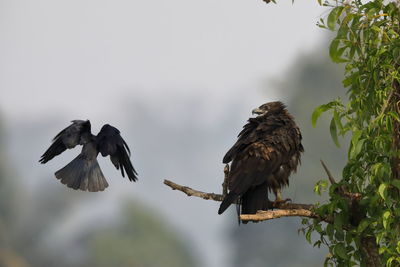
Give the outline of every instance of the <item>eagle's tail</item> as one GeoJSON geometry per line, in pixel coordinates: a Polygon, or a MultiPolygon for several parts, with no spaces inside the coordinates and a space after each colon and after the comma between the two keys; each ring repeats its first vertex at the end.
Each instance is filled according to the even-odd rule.
{"type": "Polygon", "coordinates": [[[80,154],[67,165],[55,173],[56,178],[61,180],[59,181],[64,184],[73,189],[93,192],[102,191],[109,186],[101,170],[96,158],[92,159],[87,159],[81,154],[80,154]]]}
{"type": "Polygon", "coordinates": [[[222,214],[238,197],[238,195],[233,192],[229,192],[223,200],[218,211],[218,214],[222,214]]]}
{"type": "Polygon", "coordinates": [[[270,208],[268,197],[268,188],[265,182],[264,184],[251,188],[244,194],[243,195],[241,199],[241,213],[244,214],[254,214],[259,210],[266,210],[270,208]]]}

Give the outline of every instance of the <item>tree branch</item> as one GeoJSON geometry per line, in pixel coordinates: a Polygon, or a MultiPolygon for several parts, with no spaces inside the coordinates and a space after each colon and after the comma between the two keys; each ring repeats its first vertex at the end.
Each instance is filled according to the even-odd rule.
{"type": "Polygon", "coordinates": [[[164,180],[164,184],[168,186],[173,190],[178,190],[184,193],[188,196],[193,196],[201,198],[207,200],[222,201],[223,199],[223,195],[219,194],[211,193],[206,193],[201,191],[195,190],[189,187],[180,185],[173,182],[169,180],[164,180]]]}
{"type": "MultiPolygon", "coordinates": [[[[223,195],[214,193],[208,193],[196,190],[191,188],[187,186],[183,186],[175,183],[169,180],[164,180],[164,184],[168,186],[173,190],[177,190],[182,192],[186,194],[188,196],[192,196],[201,198],[207,200],[212,200],[220,202],[224,199],[223,195]]],[[[272,202],[272,207],[278,209],[286,209],[290,210],[301,209],[312,210],[314,206],[315,205],[305,204],[294,203],[286,202],[272,202]]]]}
{"type": "Polygon", "coordinates": [[[283,209],[281,210],[277,210],[259,211],[255,214],[244,214],[240,215],[240,219],[243,221],[255,221],[253,222],[269,220],[284,217],[304,217],[315,218],[319,218],[315,213],[310,210],[306,209],[283,209]]]}
{"type": "MultiPolygon", "coordinates": [[[[242,221],[261,221],[275,219],[283,217],[301,217],[318,218],[325,222],[332,223],[332,220],[325,218],[321,218],[313,212],[314,205],[306,204],[293,203],[283,202],[272,202],[272,207],[279,210],[258,211],[257,214],[243,214],[239,216],[242,221]]],[[[224,199],[223,195],[214,193],[208,193],[196,190],[191,188],[187,186],[183,186],[175,183],[169,180],[164,180],[164,184],[168,186],[173,190],[177,190],[183,192],[188,196],[192,196],[201,198],[207,200],[212,200],[220,202],[224,199]]]]}
{"type": "Polygon", "coordinates": [[[332,175],[330,171],[327,167],[323,160],[321,159],[320,161],[324,169],[328,176],[328,178],[332,185],[335,184],[336,184],[336,182],[332,175]]]}
{"type": "MultiPolygon", "coordinates": [[[[338,188],[339,194],[351,200],[355,200],[357,201],[361,199],[362,195],[359,193],[352,193],[347,191],[343,186],[339,186],[338,188]]],[[[321,163],[328,177],[328,178],[332,185],[335,184],[336,184],[336,182],[330,171],[327,166],[324,162],[323,160],[320,160],[321,163]]]]}
{"type": "Polygon", "coordinates": [[[376,242],[376,238],[372,236],[364,236],[362,237],[361,238],[361,248],[362,252],[365,256],[363,258],[364,264],[369,267],[379,267],[383,266],[381,262],[381,260],[378,250],[379,252],[379,247],[377,243],[376,242]]]}

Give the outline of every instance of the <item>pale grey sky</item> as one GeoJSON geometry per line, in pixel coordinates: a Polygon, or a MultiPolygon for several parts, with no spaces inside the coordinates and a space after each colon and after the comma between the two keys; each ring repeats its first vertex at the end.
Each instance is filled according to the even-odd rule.
{"type": "Polygon", "coordinates": [[[165,101],[172,92],[194,91],[208,96],[211,102],[218,102],[222,105],[230,104],[226,94],[255,94],[265,86],[265,81],[279,76],[298,53],[312,49],[317,45],[324,31],[314,25],[324,10],[317,5],[317,1],[297,1],[293,6],[289,0],[281,0],[278,5],[266,4],[260,0],[205,0],[199,1],[177,0],[130,1],[80,0],[65,1],[43,0],[36,1],[20,0],[7,1],[1,0],[0,5],[0,87],[2,94],[0,105],[7,118],[23,118],[51,113],[86,114],[90,117],[101,115],[103,105],[118,104],[123,98],[132,96],[154,101],[165,101]]]}

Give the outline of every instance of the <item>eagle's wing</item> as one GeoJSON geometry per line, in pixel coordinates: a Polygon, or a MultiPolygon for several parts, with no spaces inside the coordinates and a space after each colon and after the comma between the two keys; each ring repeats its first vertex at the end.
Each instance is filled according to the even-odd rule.
{"type": "MultiPolygon", "coordinates": [[[[224,212],[228,207],[240,197],[244,195],[248,190],[264,184],[268,181],[268,177],[272,175],[281,164],[280,152],[274,149],[273,147],[261,142],[255,142],[247,147],[236,155],[232,163],[231,169],[229,173],[228,184],[229,182],[229,193],[222,202],[218,212],[220,214],[224,212]]],[[[265,184],[265,195],[260,196],[262,197],[261,202],[267,199],[267,187],[265,184]]]]}
{"type": "Polygon", "coordinates": [[[137,181],[137,173],[132,164],[130,160],[130,150],[128,146],[121,136],[120,131],[116,128],[110,125],[106,124],[102,128],[97,137],[97,150],[101,153],[103,157],[110,156],[111,161],[116,168],[121,170],[122,177],[126,177],[124,173],[125,171],[130,181],[137,181]]]}
{"type": "Polygon", "coordinates": [[[81,144],[81,137],[83,133],[90,133],[91,129],[90,120],[83,121],[85,120],[73,120],[71,125],[64,129],[53,138],[51,145],[40,158],[39,162],[43,164],[47,162],[63,152],[67,149],[74,148],[76,145],[81,144]]]}
{"type": "Polygon", "coordinates": [[[243,127],[242,131],[239,133],[237,142],[233,146],[225,155],[223,159],[223,163],[228,163],[233,160],[236,154],[245,149],[249,145],[255,142],[260,139],[260,137],[266,136],[272,133],[274,130],[282,125],[282,121],[278,119],[273,120],[266,122],[260,124],[258,120],[251,117],[248,121],[243,127]]]}

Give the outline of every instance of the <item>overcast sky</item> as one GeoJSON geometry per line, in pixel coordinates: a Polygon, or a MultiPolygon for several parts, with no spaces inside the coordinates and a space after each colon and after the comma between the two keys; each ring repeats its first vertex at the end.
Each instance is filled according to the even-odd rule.
{"type": "Polygon", "coordinates": [[[289,0],[282,0],[278,5],[266,4],[260,0],[205,0],[199,1],[177,0],[130,1],[78,0],[65,1],[45,0],[36,1],[20,0],[7,1],[1,0],[0,5],[0,106],[7,118],[23,118],[51,113],[67,113],[73,115],[101,116],[102,110],[116,108],[123,98],[131,96],[153,102],[175,101],[168,97],[173,93],[206,95],[212,103],[218,102],[222,105],[229,105],[229,94],[258,94],[267,80],[278,78],[297,54],[314,48],[319,42],[324,31],[314,25],[325,10],[317,5],[317,1],[297,1],[293,6],[289,0]]]}

